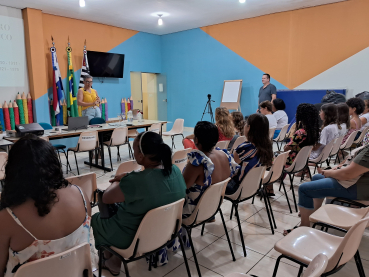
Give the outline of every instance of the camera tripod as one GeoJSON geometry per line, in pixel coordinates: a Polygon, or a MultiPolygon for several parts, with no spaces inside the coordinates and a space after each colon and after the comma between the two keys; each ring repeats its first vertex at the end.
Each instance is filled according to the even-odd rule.
{"type": "Polygon", "coordinates": [[[211,102],[216,102],[212,100],[211,99],[211,94],[208,94],[208,100],[205,107],[202,117],[201,116],[201,121],[202,121],[205,114],[209,114],[210,115],[210,119],[213,124],[214,122],[214,118],[212,109],[211,104],[211,102]]]}

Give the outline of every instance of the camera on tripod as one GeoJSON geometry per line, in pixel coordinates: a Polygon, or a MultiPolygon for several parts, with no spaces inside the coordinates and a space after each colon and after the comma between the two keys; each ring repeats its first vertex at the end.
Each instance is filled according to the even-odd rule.
{"type": "Polygon", "coordinates": [[[212,112],[211,102],[216,102],[212,100],[211,99],[211,94],[207,94],[208,100],[205,107],[201,120],[202,121],[205,114],[209,114],[210,116],[211,122],[214,122],[213,111],[212,112]]]}

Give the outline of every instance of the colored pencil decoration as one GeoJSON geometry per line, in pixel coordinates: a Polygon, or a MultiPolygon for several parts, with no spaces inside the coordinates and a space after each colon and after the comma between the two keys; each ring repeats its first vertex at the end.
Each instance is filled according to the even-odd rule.
{"type": "Polygon", "coordinates": [[[5,100],[3,107],[3,111],[5,124],[5,129],[7,130],[11,130],[11,126],[10,122],[9,111],[8,106],[5,100]]]}
{"type": "Polygon", "coordinates": [[[0,131],[5,131],[5,127],[4,116],[2,107],[0,105],[0,131]]]}
{"type": "Polygon", "coordinates": [[[108,121],[108,103],[105,97],[105,121],[108,121]]]}
{"type": "Polygon", "coordinates": [[[127,101],[124,97],[125,111],[125,115],[127,119],[128,108],[127,101]]]}
{"type": "Polygon", "coordinates": [[[121,104],[121,114],[125,114],[125,107],[124,102],[122,97],[121,104]]]}
{"type": "Polygon", "coordinates": [[[13,108],[14,114],[15,124],[18,125],[19,125],[20,121],[19,120],[19,108],[15,100],[13,103],[13,108]]]}
{"type": "Polygon", "coordinates": [[[15,125],[14,112],[12,103],[10,100],[8,108],[9,112],[10,123],[11,125],[11,130],[15,130],[15,125]]]}
{"type": "Polygon", "coordinates": [[[133,107],[133,100],[131,95],[130,100],[130,106],[131,110],[135,109],[133,107]]]}
{"type": "Polygon", "coordinates": [[[63,113],[63,124],[66,125],[68,124],[67,119],[68,113],[67,108],[67,104],[65,99],[64,98],[63,107],[62,105],[63,113]]]}
{"type": "Polygon", "coordinates": [[[103,98],[101,104],[102,102],[101,106],[102,104],[102,117],[105,121],[105,101],[103,98]]]}
{"type": "Polygon", "coordinates": [[[32,99],[30,93],[28,93],[27,97],[27,101],[28,115],[28,119],[29,123],[33,123],[33,108],[32,99]]]}
{"type": "Polygon", "coordinates": [[[50,108],[51,124],[52,126],[56,126],[56,122],[55,113],[53,105],[53,102],[51,98],[49,106],[50,108]]]}
{"type": "Polygon", "coordinates": [[[18,91],[17,97],[16,95],[16,100],[19,110],[20,125],[21,124],[25,124],[24,111],[23,106],[23,102],[21,98],[21,96],[18,91]]]}
{"type": "Polygon", "coordinates": [[[25,94],[24,91],[22,95],[22,99],[24,114],[25,124],[28,124],[29,122],[28,114],[27,99],[25,94]]]}

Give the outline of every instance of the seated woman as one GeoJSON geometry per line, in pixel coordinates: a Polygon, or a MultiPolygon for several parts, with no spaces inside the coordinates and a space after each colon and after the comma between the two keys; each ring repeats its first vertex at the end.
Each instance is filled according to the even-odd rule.
{"type": "Polygon", "coordinates": [[[183,218],[186,218],[191,215],[201,196],[210,185],[223,181],[229,177],[233,176],[235,172],[239,167],[234,161],[232,157],[226,150],[214,149],[219,137],[218,128],[212,123],[205,121],[201,121],[196,124],[194,131],[194,142],[198,150],[195,150],[188,154],[189,161],[183,172],[183,176],[185,180],[187,188],[186,195],[186,201],[183,210],[183,218]]]}
{"type": "Polygon", "coordinates": [[[269,122],[269,129],[276,128],[277,126],[277,121],[275,117],[273,116],[272,111],[272,103],[269,101],[264,101],[260,103],[260,113],[266,116],[269,122]]]}
{"type": "Polygon", "coordinates": [[[244,136],[244,129],[245,123],[244,118],[242,113],[238,111],[236,111],[231,113],[232,120],[234,125],[234,129],[236,133],[230,142],[227,149],[229,152],[232,148],[234,143],[239,136],[244,136]]]}
{"type": "MultiPolygon", "coordinates": [[[[99,212],[93,215],[91,224],[95,240],[95,245],[97,249],[103,244],[123,249],[128,248],[131,243],[142,220],[148,211],[153,209],[176,201],[185,197],[186,185],[180,170],[176,166],[172,164],[171,158],[172,154],[170,147],[164,143],[160,135],[153,132],[145,132],[138,135],[134,141],[133,146],[135,159],[139,165],[144,166],[145,170],[138,172],[125,173],[116,177],[112,180],[113,184],[103,193],[103,202],[107,204],[120,203],[117,213],[109,219],[101,219],[99,212]]],[[[107,251],[104,255],[104,268],[109,270],[114,275],[119,274],[121,262],[119,258],[112,256],[107,251]]]]}
{"type": "Polygon", "coordinates": [[[273,116],[274,116],[277,122],[277,126],[275,131],[273,139],[277,138],[279,134],[281,129],[286,125],[288,124],[288,117],[285,111],[284,111],[286,107],[284,101],[281,99],[277,98],[273,100],[272,105],[273,116]]]}
{"type": "MultiPolygon", "coordinates": [[[[218,141],[232,140],[235,134],[234,126],[229,112],[227,108],[223,107],[218,107],[215,111],[215,124],[218,128],[218,130],[219,136],[218,141]]],[[[183,143],[183,145],[185,149],[189,148],[193,149],[197,149],[195,144],[194,143],[193,138],[194,140],[194,134],[193,134],[184,138],[183,143]]]]}
{"type": "Polygon", "coordinates": [[[349,108],[349,113],[351,117],[350,124],[350,128],[347,132],[342,142],[342,144],[344,144],[353,131],[359,131],[355,139],[359,137],[360,135],[360,130],[362,126],[362,123],[359,117],[359,115],[363,112],[365,108],[365,104],[363,100],[359,98],[351,98],[346,101],[346,103],[349,108]]]}
{"type": "Polygon", "coordinates": [[[338,129],[338,132],[340,137],[345,135],[350,128],[350,121],[349,108],[346,103],[340,103],[336,105],[337,107],[338,120],[338,124],[341,128],[342,129],[338,129]]]}
{"type": "MultiPolygon", "coordinates": [[[[368,186],[369,182],[369,162],[367,158],[369,155],[369,146],[365,146],[361,151],[347,167],[340,168],[336,168],[329,170],[322,170],[318,167],[319,174],[314,176],[311,182],[302,183],[299,187],[299,205],[301,216],[301,226],[310,226],[309,216],[317,209],[320,207],[325,197],[341,197],[353,200],[369,200],[368,186]]],[[[284,235],[288,234],[292,230],[285,230],[284,235]]]]}
{"type": "Polygon", "coordinates": [[[369,126],[369,99],[365,100],[364,99],[365,108],[363,112],[360,116],[359,118],[360,118],[362,124],[362,128],[359,130],[361,131],[365,130],[363,129],[369,126]]]}
{"type": "Polygon", "coordinates": [[[316,159],[321,153],[326,145],[330,143],[333,140],[339,137],[339,130],[342,127],[336,123],[338,123],[337,116],[337,107],[334,103],[329,103],[322,105],[320,113],[320,117],[323,122],[322,130],[320,136],[319,142],[315,144],[310,155],[310,159],[316,159]]]}
{"type": "Polygon", "coordinates": [[[247,138],[247,141],[239,145],[235,150],[233,155],[236,163],[238,163],[241,167],[235,176],[229,182],[226,189],[226,194],[230,195],[236,192],[243,179],[252,168],[262,166],[272,166],[273,156],[272,143],[269,137],[269,124],[267,119],[264,115],[256,113],[258,114],[253,114],[248,117],[247,122],[244,128],[244,133],[247,138]]]}
{"type": "Polygon", "coordinates": [[[55,151],[51,144],[33,135],[29,135],[22,138],[13,145],[10,151],[5,169],[5,177],[3,191],[1,195],[0,228],[0,276],[12,277],[19,267],[26,263],[66,251],[82,243],[89,242],[91,208],[87,197],[78,186],[71,185],[64,179],[62,169],[55,151]]]}

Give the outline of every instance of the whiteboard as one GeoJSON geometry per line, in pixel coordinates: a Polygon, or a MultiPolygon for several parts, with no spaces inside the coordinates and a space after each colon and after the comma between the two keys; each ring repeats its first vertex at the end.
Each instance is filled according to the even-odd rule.
{"type": "Polygon", "coordinates": [[[242,81],[225,81],[224,86],[222,102],[233,103],[237,103],[239,100],[240,86],[242,86],[242,81]]]}

